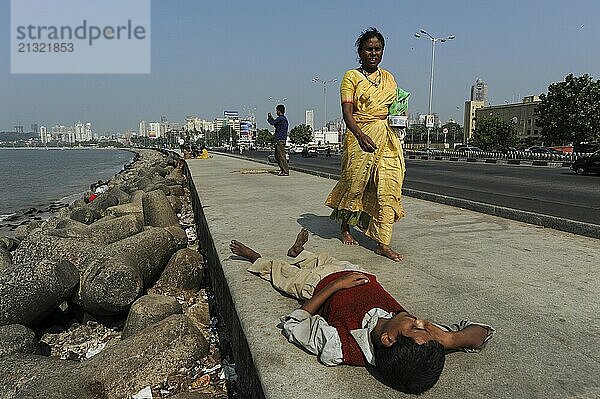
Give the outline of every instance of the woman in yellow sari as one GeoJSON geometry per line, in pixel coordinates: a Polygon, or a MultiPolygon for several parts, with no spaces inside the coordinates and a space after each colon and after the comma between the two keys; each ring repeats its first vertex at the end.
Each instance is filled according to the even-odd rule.
{"type": "Polygon", "coordinates": [[[342,170],[340,179],[327,198],[325,204],[334,209],[331,218],[341,223],[342,243],[349,245],[359,244],[351,234],[349,226],[354,225],[377,242],[376,253],[395,261],[401,261],[403,257],[390,248],[393,223],[405,215],[401,203],[401,192],[405,169],[403,151],[398,137],[388,124],[388,108],[396,98],[397,85],[392,74],[378,67],[382,59],[385,42],[381,33],[374,28],[369,28],[356,40],[361,67],[347,71],[341,83],[341,96],[343,117],[348,129],[345,135],[342,157],[342,170]]]}

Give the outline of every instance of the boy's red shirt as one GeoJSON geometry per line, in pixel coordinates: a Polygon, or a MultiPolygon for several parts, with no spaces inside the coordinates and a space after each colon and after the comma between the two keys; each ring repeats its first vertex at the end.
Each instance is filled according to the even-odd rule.
{"type": "MultiPolygon", "coordinates": [[[[374,275],[364,273],[369,279],[369,283],[351,288],[338,291],[329,298],[318,312],[327,322],[337,330],[342,344],[343,364],[361,366],[365,366],[367,362],[362,351],[349,331],[362,328],[361,324],[365,314],[373,308],[379,308],[392,313],[404,311],[403,307],[378,283],[374,275]]],[[[313,294],[315,294],[332,281],[345,274],[351,273],[353,271],[341,271],[327,276],[319,282],[313,294]]]]}

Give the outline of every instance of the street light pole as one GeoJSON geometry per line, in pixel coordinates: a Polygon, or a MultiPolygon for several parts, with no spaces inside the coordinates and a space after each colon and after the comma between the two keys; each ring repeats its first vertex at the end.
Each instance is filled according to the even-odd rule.
{"type": "MultiPolygon", "coordinates": [[[[432,109],[433,86],[434,78],[435,49],[435,45],[438,41],[442,43],[446,42],[448,40],[452,40],[456,37],[454,35],[450,35],[444,38],[437,38],[432,36],[425,30],[421,29],[420,32],[414,34],[415,37],[419,38],[424,37],[420,35],[426,35],[429,40],[431,41],[432,45],[431,70],[430,77],[429,90],[428,111],[428,115],[431,115],[432,109]]],[[[427,148],[431,147],[430,146],[430,133],[431,129],[429,126],[427,129],[427,148]]]]}
{"type": "Polygon", "coordinates": [[[318,77],[315,77],[311,80],[314,82],[323,84],[324,106],[324,126],[326,129],[327,125],[327,106],[326,87],[328,83],[333,83],[337,81],[337,79],[325,80],[323,80],[318,77]]]}

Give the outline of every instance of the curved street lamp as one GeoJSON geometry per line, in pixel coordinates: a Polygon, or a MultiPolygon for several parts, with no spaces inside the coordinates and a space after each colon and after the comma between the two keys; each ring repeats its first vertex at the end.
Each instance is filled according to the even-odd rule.
{"type": "MultiPolygon", "coordinates": [[[[450,35],[446,37],[438,38],[431,35],[423,29],[413,35],[417,38],[424,38],[430,40],[432,45],[431,70],[429,88],[428,114],[431,115],[432,109],[432,99],[433,89],[434,73],[435,51],[435,46],[436,42],[444,43],[449,40],[453,40],[455,37],[455,35],[450,35]],[[421,35],[427,36],[425,37],[421,35]]],[[[431,128],[427,128],[427,147],[430,148],[430,132],[431,128]]]]}
{"type": "Polygon", "coordinates": [[[268,99],[268,100],[273,101],[277,103],[282,103],[286,101],[287,99],[287,97],[279,98],[275,98],[270,96],[268,99]]]}
{"type": "Polygon", "coordinates": [[[326,101],[327,103],[326,96],[326,87],[328,83],[332,83],[337,82],[337,78],[329,80],[324,80],[319,78],[319,77],[315,77],[311,80],[316,83],[322,83],[323,85],[324,105],[324,127],[327,128],[327,108],[326,101]]]}

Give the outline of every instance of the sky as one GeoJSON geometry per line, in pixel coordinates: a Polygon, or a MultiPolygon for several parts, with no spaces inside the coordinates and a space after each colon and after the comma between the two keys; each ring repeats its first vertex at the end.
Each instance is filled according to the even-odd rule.
{"type": "Polygon", "coordinates": [[[327,86],[327,116],[329,120],[340,116],[339,83],[345,71],[358,66],[354,42],[364,28],[374,26],[384,34],[386,45],[381,67],[393,73],[399,86],[411,93],[409,111],[413,114],[427,112],[431,61],[431,41],[414,37],[415,32],[424,29],[436,37],[455,35],[456,39],[436,45],[432,109],[445,121],[452,118],[463,124],[464,102],[469,99],[471,86],[478,77],[488,83],[490,104],[520,101],[524,96],[545,93],[549,84],[563,80],[567,74],[589,74],[596,79],[600,78],[600,1],[596,0],[479,0],[430,1],[407,0],[383,0],[370,2],[350,0],[313,1],[151,0],[151,74],[10,74],[10,0],[0,0],[0,131],[11,131],[18,122],[27,128],[33,123],[49,126],[59,123],[70,125],[78,121],[91,121],[95,132],[120,132],[138,128],[139,120],[158,121],[163,114],[171,121],[182,122],[187,114],[211,120],[222,115],[224,110],[238,110],[241,116],[254,109],[259,127],[266,127],[266,113],[275,111],[276,99],[286,98],[287,114],[291,127],[304,122],[305,110],[314,109],[315,127],[323,126],[324,104],[323,85],[312,81],[313,77],[339,80],[327,86]]]}

